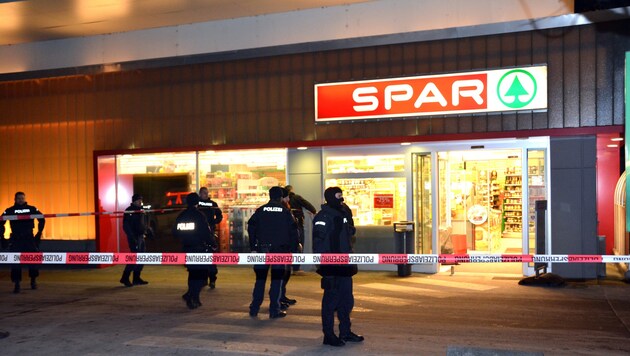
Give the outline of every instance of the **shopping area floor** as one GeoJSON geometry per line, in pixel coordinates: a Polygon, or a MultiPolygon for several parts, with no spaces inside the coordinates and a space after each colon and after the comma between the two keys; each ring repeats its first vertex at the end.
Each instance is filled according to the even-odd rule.
{"type": "MultiPolygon", "coordinates": [[[[231,355],[238,354],[317,355],[340,352],[321,344],[320,306],[322,293],[316,273],[292,277],[288,287],[289,295],[299,301],[282,320],[268,320],[263,312],[254,320],[247,314],[254,278],[250,266],[220,267],[217,289],[202,291],[203,307],[190,311],[180,298],[186,287],[186,270],[181,266],[146,266],[142,276],[151,284],[127,288],[118,283],[123,266],[99,269],[42,270],[39,290],[26,289],[20,294],[13,294],[7,268],[0,269],[0,329],[11,334],[0,341],[2,354],[59,355],[75,354],[98,355],[199,355],[204,354],[231,355]]],[[[409,277],[398,277],[395,272],[360,272],[355,278],[355,309],[353,313],[353,330],[366,336],[365,343],[344,345],[343,355],[445,355],[448,349],[458,346],[471,350],[493,350],[522,351],[548,355],[624,355],[630,353],[630,286],[611,276],[604,280],[571,282],[564,288],[523,287],[518,285],[518,276],[463,271],[457,266],[454,276],[447,272],[430,275],[414,273],[409,277]]]]}

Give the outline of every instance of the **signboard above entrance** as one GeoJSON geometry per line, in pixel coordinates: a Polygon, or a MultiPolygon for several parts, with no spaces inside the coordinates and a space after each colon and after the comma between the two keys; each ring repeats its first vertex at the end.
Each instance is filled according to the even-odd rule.
{"type": "Polygon", "coordinates": [[[519,68],[398,78],[319,84],[315,85],[315,122],[323,122],[345,120],[393,118],[472,113],[547,109],[547,66],[533,66],[519,68]]]}

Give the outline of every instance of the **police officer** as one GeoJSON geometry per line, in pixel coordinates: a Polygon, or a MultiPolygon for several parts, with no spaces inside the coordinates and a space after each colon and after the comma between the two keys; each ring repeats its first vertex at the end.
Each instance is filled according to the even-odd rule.
{"type": "MultiPolygon", "coordinates": [[[[200,211],[206,216],[208,225],[210,227],[212,235],[217,237],[217,225],[223,220],[222,212],[218,204],[209,198],[208,188],[202,187],[199,191],[200,202],[198,206],[200,211]]],[[[208,276],[210,289],[215,289],[218,271],[216,265],[213,264],[208,267],[208,276]]]]}
{"type": "MultiPolygon", "coordinates": [[[[197,207],[200,201],[199,195],[193,192],[187,195],[186,199],[187,209],[180,213],[177,218],[173,230],[173,235],[181,241],[184,253],[201,253],[208,252],[208,249],[216,249],[216,242],[208,224],[207,218],[197,207]]],[[[185,301],[189,309],[194,309],[202,305],[200,298],[200,292],[207,282],[208,265],[188,265],[187,268],[189,273],[188,280],[188,290],[182,297],[185,301]]]]}
{"type": "MultiPolygon", "coordinates": [[[[364,337],[351,332],[350,314],[354,305],[352,276],[357,273],[357,265],[335,265],[321,264],[316,272],[322,276],[321,286],[324,291],[322,302],[322,325],[324,336],[323,344],[334,346],[343,346],[347,342],[362,342],[364,337]],[[339,338],[334,334],[334,314],[336,310],[339,321],[339,338]]],[[[352,237],[355,233],[352,218],[343,206],[342,190],[338,187],[331,187],[326,189],[324,194],[326,202],[318,214],[313,219],[313,249],[315,253],[352,253],[352,237]]]]}
{"type": "MultiPolygon", "coordinates": [[[[33,230],[35,226],[34,219],[19,219],[10,221],[11,233],[8,243],[10,252],[38,252],[41,239],[45,224],[45,218],[37,218],[38,223],[37,228],[37,233],[33,236],[33,230]]],[[[22,215],[43,214],[35,207],[27,204],[24,192],[16,192],[14,196],[14,205],[5,210],[2,216],[11,215],[22,215]]],[[[18,264],[11,267],[11,281],[15,284],[13,293],[19,293],[21,288],[20,283],[22,278],[21,273],[22,267],[18,264]]],[[[31,279],[31,289],[37,289],[36,279],[39,275],[39,271],[36,265],[29,265],[29,276],[31,279]]],[[[2,220],[0,224],[0,236],[4,246],[6,243],[4,236],[6,220],[2,220]]]]}
{"type": "MultiPolygon", "coordinates": [[[[304,221],[305,217],[303,209],[307,210],[313,214],[316,214],[316,209],[311,203],[301,196],[293,192],[293,188],[290,184],[284,187],[289,193],[289,203],[292,212],[297,221],[299,234],[299,242],[301,246],[304,246],[304,221]]],[[[292,266],[294,276],[295,275],[301,275],[305,274],[301,271],[301,266],[298,264],[292,266]]],[[[302,251],[298,251],[301,253],[302,251]]]]}
{"type": "MultiPolygon", "coordinates": [[[[258,208],[248,221],[248,229],[250,248],[252,252],[265,253],[286,253],[291,252],[291,245],[293,241],[297,241],[297,226],[290,210],[283,206],[281,202],[282,196],[282,187],[274,186],[269,191],[270,201],[258,208]]],[[[283,277],[288,265],[271,265],[271,284],[269,292],[270,301],[269,308],[269,315],[271,319],[286,317],[286,312],[280,309],[280,300],[283,277]]],[[[256,278],[249,314],[253,317],[257,316],[264,297],[264,293],[267,276],[270,265],[255,265],[254,270],[256,278]]]]}
{"type": "MultiPolygon", "coordinates": [[[[126,208],[123,218],[123,229],[126,235],[130,251],[136,253],[142,253],[146,251],[145,237],[148,230],[146,219],[143,208],[143,197],[139,194],[133,194],[130,206],[126,208]]],[[[143,266],[142,264],[127,264],[124,270],[120,282],[127,287],[131,287],[134,285],[145,285],[149,283],[140,277],[143,266]],[[128,279],[133,271],[133,282],[128,279]]]]}

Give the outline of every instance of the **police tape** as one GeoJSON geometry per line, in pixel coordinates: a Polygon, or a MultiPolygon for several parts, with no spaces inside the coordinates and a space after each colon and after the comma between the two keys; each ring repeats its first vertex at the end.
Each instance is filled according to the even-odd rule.
{"type": "MultiPolygon", "coordinates": [[[[0,221],[13,220],[30,220],[46,218],[72,217],[93,216],[98,216],[100,215],[119,218],[126,214],[131,214],[154,213],[158,214],[172,212],[182,211],[187,208],[163,208],[161,209],[147,209],[123,211],[115,211],[87,212],[67,213],[41,214],[30,214],[8,215],[4,215],[0,216],[0,221]]],[[[217,209],[217,207],[200,207],[199,210],[210,209],[217,209]]]]}
{"type": "Polygon", "coordinates": [[[67,252],[39,252],[35,253],[19,252],[1,252],[0,257],[0,264],[64,264],[73,265],[94,264],[107,265],[130,264],[175,265],[204,265],[213,264],[220,265],[295,264],[306,265],[333,264],[337,265],[350,264],[370,265],[383,264],[431,264],[478,263],[511,263],[515,262],[528,263],[630,263],[630,255],[528,255],[504,254],[343,254],[241,253],[110,253],[88,252],[83,253],[67,252]]]}

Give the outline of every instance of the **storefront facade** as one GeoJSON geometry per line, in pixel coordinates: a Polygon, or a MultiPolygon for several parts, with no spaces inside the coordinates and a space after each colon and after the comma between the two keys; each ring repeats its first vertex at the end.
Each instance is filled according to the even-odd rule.
{"type": "MultiPolygon", "coordinates": [[[[0,138],[8,146],[0,163],[3,172],[11,172],[24,160],[35,162],[34,170],[17,185],[13,172],[1,177],[5,197],[18,188],[32,193],[33,203],[50,193],[55,200],[43,211],[107,210],[125,208],[130,191],[146,185],[164,186],[165,182],[152,182],[150,176],[168,176],[174,188],[163,188],[176,195],[202,186],[215,187],[215,199],[232,200],[227,206],[249,205],[245,199],[257,197],[269,185],[290,183],[316,206],[321,200],[323,188],[332,183],[343,187],[361,225],[356,249],[361,252],[387,252],[393,248],[391,223],[406,219],[416,223],[416,246],[419,253],[461,251],[463,240],[467,251],[532,251],[531,200],[542,196],[550,202],[547,253],[597,253],[596,139],[604,135],[619,136],[623,129],[623,54],[630,44],[625,32],[628,22],[624,19],[587,25],[469,37],[447,38],[365,46],[354,44],[336,50],[306,51],[256,57],[217,59],[170,67],[143,68],[141,63],[119,72],[0,82],[0,116],[4,117],[0,138]],[[547,67],[547,106],[543,109],[448,113],[315,122],[315,91],[318,84],[541,66],[547,67]],[[228,163],[221,152],[232,158],[243,152],[250,157],[278,151],[284,159],[261,168],[246,160],[228,163]],[[133,158],[148,155],[133,167],[133,158]],[[51,177],[43,188],[40,184],[42,177],[51,177]],[[31,148],[43,143],[47,150],[31,148]],[[519,240],[514,246],[507,243],[508,239],[519,240]]],[[[50,236],[58,240],[96,239],[96,249],[110,251],[121,248],[119,238],[103,238],[117,232],[114,222],[77,217],[77,221],[51,221],[50,236]]],[[[592,278],[595,272],[589,267],[553,266],[567,277],[592,278]]],[[[224,234],[243,229],[227,220],[224,234]]],[[[224,248],[237,248],[237,243],[227,241],[224,248]]],[[[153,205],[167,204],[155,195],[153,205]]],[[[602,174],[619,175],[613,169],[602,174]]]]}

